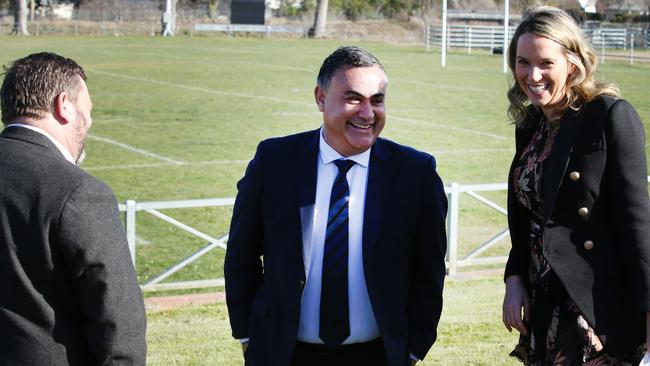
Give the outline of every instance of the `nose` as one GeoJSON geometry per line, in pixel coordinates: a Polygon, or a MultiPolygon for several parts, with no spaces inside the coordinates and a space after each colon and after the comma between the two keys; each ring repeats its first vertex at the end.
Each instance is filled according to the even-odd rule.
{"type": "Polygon", "coordinates": [[[370,101],[366,100],[362,102],[361,101],[359,111],[358,113],[359,117],[365,120],[372,120],[374,117],[374,110],[372,105],[370,101]]]}
{"type": "Polygon", "coordinates": [[[537,67],[531,67],[531,68],[529,72],[529,79],[536,82],[541,80],[542,78],[542,74],[541,70],[537,67]]]}

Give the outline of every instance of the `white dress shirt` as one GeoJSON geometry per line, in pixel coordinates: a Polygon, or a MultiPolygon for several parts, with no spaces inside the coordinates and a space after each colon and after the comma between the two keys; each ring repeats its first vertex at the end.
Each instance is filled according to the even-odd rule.
{"type": "MultiPolygon", "coordinates": [[[[303,293],[298,334],[298,340],[310,343],[324,343],[319,337],[319,326],[322,264],[331,189],[339,170],[333,161],[344,158],[326,143],[321,129],[319,147],[316,198],[312,223],[302,223],[313,226],[303,232],[310,233],[311,237],[303,238],[303,255],[307,280],[303,293]]],[[[350,188],[349,211],[348,295],[349,301],[350,335],[342,344],[366,342],[378,338],[380,334],[370,302],[363,267],[363,225],[365,200],[370,153],[370,149],[362,153],[346,158],[355,162],[347,174],[348,184],[350,188]]]]}
{"type": "Polygon", "coordinates": [[[53,137],[49,134],[40,128],[24,124],[17,123],[11,124],[6,126],[6,128],[13,127],[17,127],[26,128],[41,134],[50,140],[70,163],[75,164],[75,161],[70,152],[59,142],[53,137]]]}

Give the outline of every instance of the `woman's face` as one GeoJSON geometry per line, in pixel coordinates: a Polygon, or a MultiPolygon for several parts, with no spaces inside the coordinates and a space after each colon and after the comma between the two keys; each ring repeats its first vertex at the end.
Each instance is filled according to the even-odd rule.
{"type": "Polygon", "coordinates": [[[532,104],[541,108],[547,117],[551,117],[566,93],[565,89],[569,74],[575,69],[575,65],[569,63],[565,55],[563,46],[550,39],[530,33],[525,33],[517,40],[516,59],[516,78],[519,86],[524,92],[532,104]]]}

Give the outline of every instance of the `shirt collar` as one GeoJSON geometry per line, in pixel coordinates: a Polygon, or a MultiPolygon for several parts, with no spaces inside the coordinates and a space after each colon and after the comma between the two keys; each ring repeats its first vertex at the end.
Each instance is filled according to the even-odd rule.
{"type": "Polygon", "coordinates": [[[371,148],[359,154],[350,156],[346,158],[340,154],[325,141],[324,134],[324,130],[323,126],[320,130],[319,148],[321,161],[324,164],[328,164],[336,160],[343,159],[348,159],[353,161],[357,164],[365,168],[367,168],[369,164],[369,160],[370,156],[371,148]]]}
{"type": "Polygon", "coordinates": [[[6,126],[6,128],[13,127],[19,127],[26,128],[33,131],[38,133],[44,136],[50,140],[70,163],[75,164],[75,161],[70,152],[58,141],[44,130],[34,126],[25,124],[15,123],[6,126]]]}

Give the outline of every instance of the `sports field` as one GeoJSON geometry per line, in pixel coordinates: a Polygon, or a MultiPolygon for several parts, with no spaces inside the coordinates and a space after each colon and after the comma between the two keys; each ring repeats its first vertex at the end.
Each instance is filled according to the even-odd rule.
{"type": "MultiPolygon", "coordinates": [[[[260,140],[319,127],[322,120],[313,101],[313,89],[320,62],[342,42],[292,39],[205,37],[148,38],[144,37],[37,37],[21,38],[1,36],[0,61],[3,65],[28,53],[49,50],[74,58],[86,69],[91,96],[94,102],[93,123],[88,142],[88,157],[83,167],[112,186],[118,200],[159,201],[235,196],[237,183],[260,140]]],[[[428,53],[422,48],[358,42],[377,55],[386,68],[390,79],[387,97],[388,119],[383,136],[434,154],[444,181],[466,184],[504,182],[513,150],[513,128],[507,121],[505,92],[510,80],[501,72],[502,58],[491,55],[448,53],[447,68],[440,68],[439,53],[428,53]]],[[[497,317],[502,288],[497,277],[449,286],[454,311],[443,317],[442,334],[456,336],[468,332],[474,335],[457,340],[441,339],[442,353],[427,364],[504,364],[501,356],[515,339],[506,337],[497,317]],[[445,363],[450,356],[455,362],[445,363]]],[[[237,364],[228,354],[233,351],[224,317],[217,325],[209,322],[213,315],[225,316],[224,306],[220,305],[187,313],[179,312],[151,317],[150,338],[152,364],[237,364]],[[207,344],[212,353],[191,349],[187,359],[174,357],[180,353],[171,346],[196,336],[200,338],[188,347],[207,344]],[[182,324],[205,325],[205,332],[216,329],[217,335],[201,338],[201,326],[184,329],[182,324]],[[201,363],[201,356],[215,362],[201,363]],[[176,339],[164,340],[180,331],[176,339]],[[220,347],[230,349],[224,355],[220,347]]],[[[206,243],[142,212],[137,221],[137,270],[141,283],[206,243]]],[[[623,94],[637,109],[648,131],[650,127],[650,64],[630,65],[622,61],[605,63],[599,75],[621,87],[623,94]]],[[[461,200],[461,255],[505,227],[505,218],[466,197],[461,200]]],[[[231,208],[174,209],[164,212],[216,238],[227,233],[231,208]]],[[[223,251],[216,249],[170,279],[222,278],[223,251]]],[[[507,239],[485,255],[506,255],[508,244],[507,239]]],[[[484,194],[504,206],[505,193],[497,192],[484,194]]]]}

